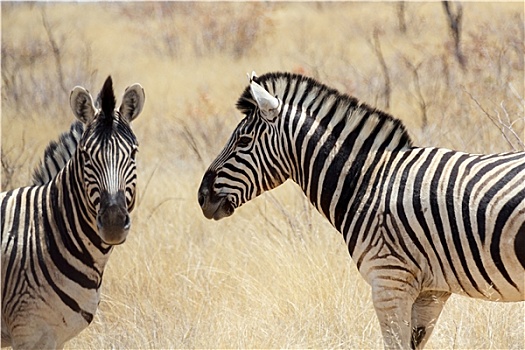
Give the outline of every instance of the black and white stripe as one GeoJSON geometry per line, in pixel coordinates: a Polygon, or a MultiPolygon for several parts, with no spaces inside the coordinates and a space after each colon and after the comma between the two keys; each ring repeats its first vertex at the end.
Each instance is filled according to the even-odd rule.
{"type": "Polygon", "coordinates": [[[523,301],[525,297],[525,153],[475,155],[439,148],[415,148],[401,122],[387,114],[306,77],[285,73],[271,73],[260,77],[252,76],[250,83],[237,102],[238,109],[246,115],[234,131],[226,146],[206,171],[199,189],[199,202],[205,216],[217,220],[230,215],[244,203],[290,179],[298,184],[312,203],[343,235],[351,255],[363,276],[371,286],[374,304],[387,348],[423,348],[446,301],[452,292],[491,301],[523,301]]]}
{"type": "Polygon", "coordinates": [[[2,317],[1,332],[2,346],[11,346],[16,349],[62,348],[65,342],[75,336],[91,322],[98,306],[103,272],[113,246],[125,242],[131,223],[129,214],[135,203],[136,172],[135,159],[138,143],[129,123],[142,111],[145,93],[139,83],[126,88],[120,108],[116,110],[111,78],[109,77],[102,88],[99,98],[101,108],[96,108],[90,94],[80,86],[73,89],[70,100],[73,111],[82,124],[73,124],[69,133],[61,136],[58,143],[52,141],[47,149],[41,166],[36,170],[34,178],[36,185],[0,193],[2,256],[2,317]]]}
{"type": "Polygon", "coordinates": [[[33,185],[44,185],[51,181],[61,169],[63,169],[76,150],[84,131],[84,125],[81,121],[76,121],[71,124],[69,131],[61,134],[58,141],[51,141],[47,147],[40,165],[35,170],[33,174],[33,185]]]}

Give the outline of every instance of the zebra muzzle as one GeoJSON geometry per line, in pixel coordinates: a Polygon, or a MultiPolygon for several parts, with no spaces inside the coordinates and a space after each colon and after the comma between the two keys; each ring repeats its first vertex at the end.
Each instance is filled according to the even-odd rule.
{"type": "Polygon", "coordinates": [[[202,180],[198,193],[198,198],[199,204],[205,217],[209,219],[219,220],[233,214],[235,208],[228,198],[225,196],[221,196],[216,194],[213,189],[213,185],[217,174],[211,171],[207,171],[202,180]]]}
{"type": "Polygon", "coordinates": [[[101,196],[101,203],[98,215],[97,216],[97,226],[100,238],[107,244],[112,245],[122,244],[126,239],[131,225],[131,221],[123,191],[119,191],[115,194],[103,193],[101,196]]]}

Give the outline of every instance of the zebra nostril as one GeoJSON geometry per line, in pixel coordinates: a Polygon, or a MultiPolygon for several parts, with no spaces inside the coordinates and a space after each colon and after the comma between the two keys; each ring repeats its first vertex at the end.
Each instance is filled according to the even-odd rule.
{"type": "Polygon", "coordinates": [[[205,196],[201,193],[199,193],[198,197],[198,201],[200,206],[203,207],[203,206],[205,202],[205,196]]]}
{"type": "Polygon", "coordinates": [[[97,230],[98,229],[100,230],[102,227],[101,215],[97,215],[96,222],[97,226],[97,230]]]}
{"type": "Polygon", "coordinates": [[[211,171],[207,171],[203,177],[203,178],[199,187],[198,194],[198,200],[199,204],[203,209],[206,204],[212,191],[212,186],[214,182],[216,175],[216,173],[211,171]]]}
{"type": "Polygon", "coordinates": [[[129,230],[131,225],[131,221],[130,216],[129,214],[126,214],[124,224],[124,228],[125,230],[129,230]]]}

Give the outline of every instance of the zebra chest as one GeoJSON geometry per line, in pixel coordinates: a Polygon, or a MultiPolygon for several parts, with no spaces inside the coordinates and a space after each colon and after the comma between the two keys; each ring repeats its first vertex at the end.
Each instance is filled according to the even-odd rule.
{"type": "Polygon", "coordinates": [[[62,344],[75,336],[89,325],[97,309],[99,298],[99,292],[83,293],[69,296],[62,291],[45,288],[43,284],[38,287],[30,286],[26,279],[21,285],[20,293],[16,296],[16,302],[11,305],[7,304],[3,314],[2,332],[6,334],[8,338],[16,338],[25,334],[31,334],[36,330],[44,331],[53,334],[58,344],[62,344]],[[73,300],[79,307],[74,307],[69,300],[73,300]],[[72,297],[76,298],[68,300],[72,297]]]}
{"type": "Polygon", "coordinates": [[[412,290],[421,292],[427,290],[448,290],[444,280],[439,278],[440,274],[436,275],[436,270],[426,252],[430,249],[428,243],[418,239],[420,232],[407,232],[405,223],[398,216],[387,208],[379,206],[376,211],[369,212],[367,217],[360,226],[356,224],[356,229],[348,233],[347,238],[349,249],[353,247],[352,256],[359,270],[367,282],[372,285],[375,279],[394,279],[406,286],[410,286],[412,290]]]}

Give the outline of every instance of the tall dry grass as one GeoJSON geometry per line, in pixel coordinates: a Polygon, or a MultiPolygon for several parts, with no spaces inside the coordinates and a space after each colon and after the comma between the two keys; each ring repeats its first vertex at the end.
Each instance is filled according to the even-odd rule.
{"type": "MultiPolygon", "coordinates": [[[[146,107],[133,126],[141,144],[139,156],[139,203],[133,214],[133,231],[125,245],[116,248],[105,273],[100,308],[92,325],[66,345],[71,348],[381,348],[382,342],[368,287],[357,272],[338,233],[305,200],[296,185],[288,183],[241,208],[233,217],[219,222],[206,221],[197,204],[196,191],[203,172],[222,147],[240,117],[233,105],[247,83],[245,72],[291,71],[305,73],[387,111],[403,120],[417,144],[447,147],[477,153],[523,149],[524,112],[524,57],[523,6],[519,3],[464,3],[461,47],[466,58],[465,70],[455,60],[452,41],[440,3],[405,3],[406,33],[399,28],[397,3],[3,3],[2,8],[2,190],[26,185],[47,143],[68,127],[73,118],[68,104],[69,89],[81,84],[96,94],[106,76],[112,74],[118,96],[133,82],[140,82],[146,90],[146,107]],[[385,82],[390,81],[390,92],[385,91],[385,82]]],[[[453,296],[447,304],[427,347],[434,348],[524,348],[525,303],[491,303],[453,296]]]]}

